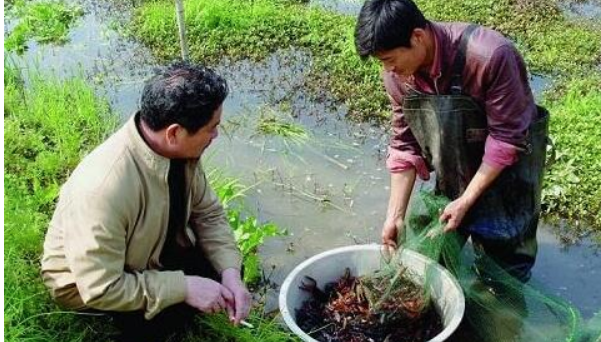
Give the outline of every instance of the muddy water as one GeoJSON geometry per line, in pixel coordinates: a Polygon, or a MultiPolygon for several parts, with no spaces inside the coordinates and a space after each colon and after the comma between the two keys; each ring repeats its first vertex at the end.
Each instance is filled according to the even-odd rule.
{"type": "MultiPolygon", "coordinates": [[[[263,221],[271,221],[288,230],[288,236],[269,240],[260,250],[266,274],[277,285],[296,264],[317,253],[335,247],[352,244],[377,242],[387,203],[389,187],[384,162],[387,137],[384,128],[345,121],[346,107],[331,101],[325,93],[316,102],[303,90],[311,56],[298,51],[284,50],[274,54],[261,63],[225,61],[214,67],[226,76],[231,86],[231,94],[225,105],[223,129],[219,138],[205,156],[205,162],[225,169],[229,175],[240,178],[244,184],[251,186],[247,192],[246,207],[263,221]],[[300,124],[306,129],[307,138],[300,142],[257,134],[256,126],[261,115],[274,115],[284,120],[300,124]]],[[[155,63],[148,50],[134,42],[126,40],[109,28],[115,10],[98,4],[83,3],[87,13],[70,34],[71,41],[63,47],[30,45],[30,49],[22,56],[9,56],[20,66],[36,66],[45,71],[51,71],[62,76],[81,72],[94,82],[100,95],[106,95],[124,120],[136,109],[142,81],[150,75],[155,63]]],[[[539,258],[534,271],[534,278],[547,286],[551,293],[557,294],[575,304],[586,318],[601,308],[601,296],[598,290],[601,282],[601,260],[596,246],[584,239],[578,244],[565,246],[549,227],[542,225],[539,236],[540,246],[539,258]]],[[[534,80],[533,89],[540,92],[547,80],[543,78],[534,80]]],[[[123,14],[124,9],[117,9],[116,13],[123,14]]]]}
{"type": "Polygon", "coordinates": [[[570,1],[562,5],[562,8],[567,17],[576,19],[578,20],[583,18],[588,20],[595,21],[599,24],[601,24],[601,1],[597,0],[583,0],[578,1],[570,1]]]}

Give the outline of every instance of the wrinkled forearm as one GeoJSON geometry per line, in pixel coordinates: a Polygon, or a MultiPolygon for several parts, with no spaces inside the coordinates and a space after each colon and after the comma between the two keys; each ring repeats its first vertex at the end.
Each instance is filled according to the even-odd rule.
{"type": "Polygon", "coordinates": [[[402,172],[391,174],[391,187],[387,215],[386,219],[392,223],[404,218],[415,181],[416,173],[414,169],[410,169],[402,172]]]}

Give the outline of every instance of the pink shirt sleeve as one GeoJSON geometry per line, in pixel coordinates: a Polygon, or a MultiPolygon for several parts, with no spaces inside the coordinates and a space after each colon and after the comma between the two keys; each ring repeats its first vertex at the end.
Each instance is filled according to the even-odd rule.
{"type": "Polygon", "coordinates": [[[518,157],[517,153],[518,151],[517,147],[508,143],[498,140],[489,135],[486,140],[485,145],[485,152],[483,158],[483,162],[494,168],[498,169],[502,169],[513,164],[517,161],[518,157]]]}
{"type": "Polygon", "coordinates": [[[418,175],[422,180],[429,180],[429,171],[421,154],[421,150],[417,142],[405,120],[401,103],[404,96],[399,85],[399,81],[391,72],[383,72],[384,84],[390,100],[393,112],[392,117],[392,134],[390,140],[386,165],[388,169],[391,173],[398,173],[407,170],[411,168],[415,168],[418,175]]]}
{"type": "Polygon", "coordinates": [[[494,51],[486,68],[486,85],[488,89],[486,93],[485,104],[489,134],[485,146],[484,162],[493,167],[502,169],[515,163],[518,159],[518,152],[525,144],[529,126],[536,114],[536,108],[528,84],[528,80],[524,79],[525,71],[525,66],[522,59],[512,45],[504,45],[494,51]]]}
{"type": "Polygon", "coordinates": [[[399,173],[415,167],[418,176],[423,180],[427,181],[430,177],[428,169],[422,157],[414,155],[410,153],[399,151],[389,147],[388,152],[388,157],[386,161],[386,165],[390,173],[399,173]]]}

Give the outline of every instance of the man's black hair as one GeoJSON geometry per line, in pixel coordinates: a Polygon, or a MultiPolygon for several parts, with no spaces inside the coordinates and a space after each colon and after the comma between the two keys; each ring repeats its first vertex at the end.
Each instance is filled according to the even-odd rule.
{"type": "Polygon", "coordinates": [[[375,53],[394,49],[400,47],[411,47],[410,38],[415,28],[425,28],[428,22],[424,17],[422,13],[417,6],[412,0],[369,0],[364,3],[359,14],[355,32],[355,43],[358,54],[364,59],[375,55],[375,53]]]}
{"type": "Polygon", "coordinates": [[[152,130],[157,131],[175,123],[184,127],[188,132],[193,134],[210,122],[215,112],[224,101],[229,91],[225,80],[211,69],[200,65],[195,65],[185,62],[176,62],[161,70],[145,84],[141,99],[140,117],[152,130]]]}

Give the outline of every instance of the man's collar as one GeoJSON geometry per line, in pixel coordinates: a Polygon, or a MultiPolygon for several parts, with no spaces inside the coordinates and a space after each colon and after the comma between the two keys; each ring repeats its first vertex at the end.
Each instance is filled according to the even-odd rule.
{"type": "Polygon", "coordinates": [[[445,40],[446,38],[443,31],[437,24],[433,22],[429,22],[428,27],[432,33],[434,50],[434,56],[432,65],[430,69],[429,76],[433,79],[440,77],[442,70],[442,65],[444,58],[444,52],[445,40]]]}
{"type": "MultiPolygon", "coordinates": [[[[144,139],[139,128],[140,121],[139,112],[135,112],[125,125],[128,136],[133,148],[147,166],[160,172],[168,172],[171,161],[172,160],[157,153],[152,149],[150,147],[144,139]]],[[[188,168],[196,168],[200,163],[200,158],[184,160],[188,168]]]]}
{"type": "Polygon", "coordinates": [[[170,159],[160,155],[150,148],[142,136],[138,127],[140,118],[138,111],[127,121],[126,126],[127,134],[131,143],[132,147],[136,152],[137,155],[141,157],[143,161],[149,168],[159,170],[159,171],[164,170],[165,172],[169,169],[170,159]]]}

